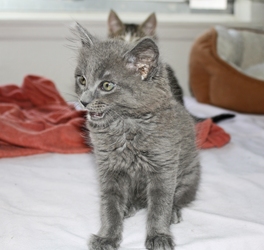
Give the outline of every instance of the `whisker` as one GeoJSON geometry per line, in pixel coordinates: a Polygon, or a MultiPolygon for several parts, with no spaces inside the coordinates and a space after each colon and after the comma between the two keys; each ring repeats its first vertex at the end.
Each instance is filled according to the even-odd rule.
{"type": "Polygon", "coordinates": [[[75,94],[70,93],[62,91],[60,91],[64,94],[66,94],[77,98],[79,97],[75,94]]]}

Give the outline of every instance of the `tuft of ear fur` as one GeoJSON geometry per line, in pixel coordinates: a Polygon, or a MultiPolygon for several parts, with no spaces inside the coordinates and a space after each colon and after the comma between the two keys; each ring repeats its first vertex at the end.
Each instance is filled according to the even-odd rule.
{"type": "Polygon", "coordinates": [[[155,35],[156,25],[157,27],[157,22],[155,13],[152,13],[140,26],[140,28],[146,36],[153,36],[155,35]]]}
{"type": "Polygon", "coordinates": [[[159,51],[157,46],[153,40],[149,38],[144,38],[138,42],[132,50],[128,51],[125,55],[126,65],[128,69],[134,70],[140,73],[141,77],[142,80],[146,80],[149,79],[155,75],[156,71],[158,65],[159,51]]]}
{"type": "Polygon", "coordinates": [[[118,16],[113,10],[111,10],[108,17],[108,26],[109,34],[112,35],[116,34],[116,33],[124,28],[124,24],[123,23],[118,16]]]}
{"type": "Polygon", "coordinates": [[[96,40],[96,38],[91,35],[88,31],[77,22],[75,27],[75,31],[76,30],[81,41],[83,46],[86,46],[91,47],[94,43],[96,40]]]}

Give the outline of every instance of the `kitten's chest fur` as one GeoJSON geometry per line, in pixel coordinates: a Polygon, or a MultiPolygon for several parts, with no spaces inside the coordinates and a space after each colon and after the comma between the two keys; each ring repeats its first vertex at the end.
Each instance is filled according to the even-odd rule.
{"type": "MultiPolygon", "coordinates": [[[[100,132],[91,133],[91,137],[95,144],[94,147],[99,169],[99,174],[107,171],[111,176],[115,176],[121,173],[126,176],[125,179],[128,186],[128,199],[126,205],[126,209],[125,216],[129,216],[135,210],[146,207],[147,203],[147,187],[150,175],[154,170],[153,168],[155,160],[151,159],[151,147],[150,136],[153,142],[153,137],[145,124],[135,124],[128,119],[124,121],[120,120],[115,122],[104,133],[100,132]]],[[[151,127],[153,125],[147,125],[151,127]]]]}
{"type": "Polygon", "coordinates": [[[109,170],[118,171],[126,171],[133,178],[138,172],[142,173],[150,171],[153,164],[149,156],[150,152],[149,142],[151,135],[153,142],[153,136],[150,131],[151,125],[141,124],[137,124],[129,119],[124,120],[120,120],[116,121],[109,127],[105,130],[101,130],[91,134],[92,142],[94,143],[95,151],[99,165],[100,166],[106,166],[109,170]]]}

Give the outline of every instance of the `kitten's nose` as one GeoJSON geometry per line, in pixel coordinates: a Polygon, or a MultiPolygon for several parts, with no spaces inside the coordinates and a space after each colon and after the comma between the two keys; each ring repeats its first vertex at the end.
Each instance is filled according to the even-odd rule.
{"type": "Polygon", "coordinates": [[[83,106],[86,107],[89,103],[90,102],[80,101],[83,106]]]}

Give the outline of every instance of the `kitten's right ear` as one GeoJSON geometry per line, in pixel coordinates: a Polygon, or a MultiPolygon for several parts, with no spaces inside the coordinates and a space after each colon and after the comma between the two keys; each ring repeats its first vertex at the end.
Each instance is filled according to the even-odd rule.
{"type": "Polygon", "coordinates": [[[158,64],[159,52],[158,48],[154,41],[152,39],[148,38],[143,38],[142,40],[138,42],[132,50],[128,51],[124,56],[126,64],[126,67],[131,70],[138,72],[141,76],[141,79],[144,80],[150,79],[152,77],[156,74],[158,64]]]}
{"type": "Polygon", "coordinates": [[[111,10],[108,17],[108,25],[109,35],[113,35],[116,34],[116,33],[124,28],[124,24],[123,23],[118,16],[113,10],[111,10]]]}
{"type": "Polygon", "coordinates": [[[81,41],[83,46],[86,46],[91,47],[94,43],[96,40],[88,31],[77,22],[75,28],[76,31],[77,29],[78,35],[81,41]]]}

